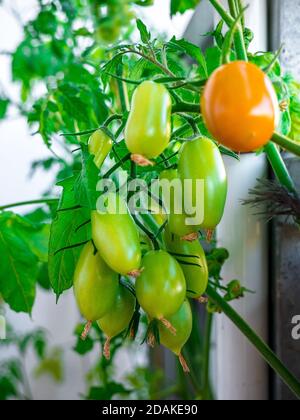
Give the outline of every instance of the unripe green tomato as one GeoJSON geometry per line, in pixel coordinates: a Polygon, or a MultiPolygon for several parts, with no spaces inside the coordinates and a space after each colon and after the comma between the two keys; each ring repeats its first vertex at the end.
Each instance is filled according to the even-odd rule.
{"type": "Polygon", "coordinates": [[[227,176],[223,160],[219,149],[212,140],[202,137],[191,141],[189,141],[184,144],[180,152],[178,167],[179,174],[182,180],[192,180],[193,187],[192,190],[192,202],[196,204],[196,180],[204,180],[204,219],[200,226],[202,228],[212,230],[220,223],[224,212],[227,194],[227,176]]]}
{"type": "Polygon", "coordinates": [[[134,275],[139,270],[141,261],[141,250],[139,233],[135,224],[128,210],[126,202],[121,198],[119,194],[111,193],[107,195],[109,204],[115,202],[117,207],[108,205],[105,212],[93,211],[91,216],[92,224],[92,237],[96,247],[104,261],[116,272],[123,275],[134,275]]]}
{"type": "Polygon", "coordinates": [[[132,318],[135,308],[135,299],[132,293],[124,286],[120,285],[119,288],[117,297],[115,302],[113,306],[110,311],[106,313],[106,315],[99,320],[97,322],[101,330],[105,333],[108,338],[113,338],[119,334],[127,328],[132,318]]]}
{"type": "Polygon", "coordinates": [[[166,252],[162,251],[149,251],[144,257],[142,261],[143,271],[136,281],[136,296],[139,303],[144,310],[151,318],[162,319],[173,314],[179,309],[185,298],[186,290],[186,285],[184,275],[178,262],[171,255],[166,252]]]}
{"type": "Polygon", "coordinates": [[[179,356],[183,347],[188,340],[191,334],[193,321],[191,308],[188,300],[185,300],[176,313],[169,317],[167,319],[176,330],[176,335],[172,334],[164,325],[160,324],[159,325],[160,343],[170,350],[175,354],[179,356]]]}
{"type": "Polygon", "coordinates": [[[183,241],[177,236],[173,234],[166,227],[164,235],[164,238],[167,249],[170,253],[176,255],[176,259],[180,264],[186,279],[187,295],[190,298],[194,298],[196,299],[202,296],[206,291],[208,283],[208,268],[205,253],[199,241],[187,242],[189,241],[183,241]]]}
{"type": "Polygon", "coordinates": [[[149,81],[145,81],[138,86],[135,91],[132,98],[131,109],[125,130],[125,141],[128,149],[131,153],[143,156],[149,159],[158,157],[167,147],[169,143],[171,135],[171,113],[172,103],[170,95],[164,85],[149,81]]]}
{"type": "Polygon", "coordinates": [[[93,245],[90,241],[84,246],[77,264],[74,276],[74,293],[80,311],[83,317],[89,321],[96,321],[110,311],[113,306],[117,296],[118,288],[118,275],[110,269],[100,256],[99,253],[95,253],[93,245]]]}
{"type": "Polygon", "coordinates": [[[103,163],[107,156],[110,152],[113,146],[113,142],[111,138],[102,130],[98,128],[91,136],[88,143],[89,153],[93,155],[94,155],[94,161],[96,166],[100,169],[103,163]]]}
{"type": "MultiPolygon", "coordinates": [[[[163,188],[163,200],[165,203],[169,201],[168,227],[171,232],[181,237],[197,232],[199,230],[197,226],[186,225],[186,220],[187,216],[184,212],[183,199],[183,194],[182,197],[182,203],[177,203],[182,209],[181,213],[177,214],[176,207],[176,198],[178,201],[178,197],[176,197],[174,188],[170,188],[170,197],[164,197],[164,195],[167,191],[164,192],[163,188]]],[[[160,180],[166,180],[170,182],[174,181],[179,180],[182,188],[182,183],[179,177],[177,169],[168,169],[161,172],[160,176],[160,180]]]]}

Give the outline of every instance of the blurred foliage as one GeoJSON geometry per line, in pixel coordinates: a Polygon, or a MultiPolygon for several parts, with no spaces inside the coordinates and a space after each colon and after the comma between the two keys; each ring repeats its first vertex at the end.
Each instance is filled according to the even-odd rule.
{"type": "Polygon", "coordinates": [[[44,330],[38,329],[32,331],[25,334],[16,333],[10,325],[7,326],[7,340],[0,340],[0,349],[6,348],[10,350],[13,355],[9,358],[5,359],[1,359],[0,370],[0,400],[16,399],[21,400],[29,400],[33,398],[30,386],[29,374],[32,372],[27,372],[25,360],[28,353],[33,351],[37,360],[37,364],[34,372],[39,378],[43,375],[49,375],[57,382],[61,382],[63,378],[62,353],[62,349],[50,349],[48,343],[48,338],[44,330]]]}

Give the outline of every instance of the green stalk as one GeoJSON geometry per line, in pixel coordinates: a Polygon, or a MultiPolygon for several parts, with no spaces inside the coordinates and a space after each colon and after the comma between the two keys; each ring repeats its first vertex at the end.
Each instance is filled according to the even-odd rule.
{"type": "Polygon", "coordinates": [[[203,366],[203,377],[202,381],[203,393],[203,397],[205,400],[209,399],[211,393],[210,388],[210,365],[211,343],[211,338],[213,322],[213,314],[211,313],[207,313],[206,324],[205,329],[204,348],[203,357],[204,361],[203,366]]]}
{"type": "Polygon", "coordinates": [[[219,295],[213,287],[209,285],[207,291],[209,298],[221,308],[224,313],[249,340],[269,365],[297,397],[300,399],[300,382],[296,378],[284,365],[270,348],[252,329],[241,317],[224,299],[221,295],[219,295]]]}
{"type": "Polygon", "coordinates": [[[292,193],[296,193],[296,188],[294,183],[285,164],[281,155],[278,147],[273,143],[269,142],[264,149],[267,156],[274,172],[278,180],[283,186],[287,188],[288,191],[292,193]]]}
{"type": "Polygon", "coordinates": [[[27,205],[44,204],[53,204],[58,202],[59,200],[56,198],[47,198],[43,199],[33,200],[20,202],[4,205],[5,206],[0,206],[0,211],[3,211],[10,208],[18,207],[27,205]]]}
{"type": "Polygon", "coordinates": [[[300,143],[298,143],[279,133],[276,132],[273,134],[272,141],[284,149],[300,157],[300,143]]]}
{"type": "Polygon", "coordinates": [[[180,113],[184,112],[191,113],[195,113],[200,114],[200,105],[192,103],[182,102],[181,102],[173,105],[172,110],[173,113],[180,113]]]}
{"type": "MultiPolygon", "coordinates": [[[[235,46],[236,53],[239,60],[248,61],[247,51],[246,48],[243,33],[242,26],[239,24],[236,32],[234,36],[235,46]]],[[[235,18],[237,18],[239,14],[237,6],[235,0],[228,0],[228,2],[230,10],[232,10],[234,19],[235,18]]],[[[233,26],[233,24],[230,25],[233,26]]]]}
{"type": "Polygon", "coordinates": [[[219,13],[221,17],[227,25],[227,26],[231,27],[234,23],[234,20],[224,7],[222,6],[218,0],[209,0],[212,5],[218,13],[219,13]]]}

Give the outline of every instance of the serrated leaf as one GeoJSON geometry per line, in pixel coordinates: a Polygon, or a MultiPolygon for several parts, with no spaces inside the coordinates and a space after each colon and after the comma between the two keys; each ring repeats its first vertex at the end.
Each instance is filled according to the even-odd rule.
{"type": "Polygon", "coordinates": [[[196,60],[199,65],[199,71],[203,78],[207,78],[208,76],[206,61],[204,55],[199,47],[195,45],[184,39],[177,40],[174,36],[168,43],[168,46],[175,50],[176,51],[180,50],[191,57],[196,60]]]}
{"type": "Polygon", "coordinates": [[[32,251],[28,241],[30,233],[34,233],[34,229],[30,230],[25,220],[20,217],[9,212],[5,212],[0,215],[0,292],[5,300],[14,311],[21,312],[31,313],[32,308],[35,298],[36,282],[38,271],[38,258],[32,251]]]}
{"type": "Polygon", "coordinates": [[[145,44],[149,44],[149,43],[151,39],[151,35],[146,26],[142,20],[138,19],[136,22],[138,30],[139,30],[141,38],[141,41],[145,44]]]}
{"type": "Polygon", "coordinates": [[[74,245],[81,244],[90,238],[90,227],[86,225],[78,229],[82,224],[90,219],[90,210],[78,206],[75,197],[74,186],[76,175],[59,183],[58,185],[64,188],[62,196],[56,216],[51,226],[49,248],[49,260],[48,264],[49,272],[49,277],[52,288],[58,297],[66,290],[72,287],[75,268],[82,246],[70,248],[66,248],[74,245]]]}

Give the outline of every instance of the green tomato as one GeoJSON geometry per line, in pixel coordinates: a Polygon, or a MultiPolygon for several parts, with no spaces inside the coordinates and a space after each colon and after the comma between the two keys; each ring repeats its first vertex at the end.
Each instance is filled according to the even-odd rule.
{"type": "Polygon", "coordinates": [[[168,252],[162,251],[151,251],[146,254],[142,261],[143,271],[136,281],[136,295],[139,303],[144,310],[151,318],[155,318],[161,320],[175,313],[180,307],[185,299],[186,289],[186,285],[184,275],[179,264],[168,252]]]}
{"type": "Polygon", "coordinates": [[[125,201],[121,198],[119,194],[107,193],[108,206],[105,211],[101,212],[97,211],[93,211],[91,216],[92,222],[92,237],[96,247],[104,260],[113,270],[122,275],[136,275],[140,267],[141,259],[141,250],[139,233],[135,224],[129,212],[125,201]]]}
{"type": "Polygon", "coordinates": [[[110,311],[114,304],[118,290],[118,275],[110,269],[100,256],[99,253],[95,253],[93,245],[90,241],[84,246],[77,264],[74,276],[74,294],[81,314],[89,321],[96,321],[110,311]]]}
{"type": "MultiPolygon", "coordinates": [[[[197,226],[190,226],[186,224],[186,215],[184,212],[183,203],[176,203],[175,199],[177,198],[175,194],[175,189],[170,187],[170,193],[166,190],[162,188],[163,196],[163,200],[167,207],[169,207],[168,222],[169,231],[181,237],[184,237],[190,234],[198,231],[197,226]],[[179,210],[181,207],[182,211],[177,215],[176,206],[179,210]]],[[[180,185],[182,185],[181,181],[179,177],[177,169],[168,169],[161,172],[160,177],[160,181],[166,180],[170,182],[176,181],[176,180],[180,181],[180,185]]]]}
{"type": "Polygon", "coordinates": [[[164,238],[168,252],[174,255],[180,264],[186,279],[187,295],[190,298],[200,298],[206,291],[208,283],[208,266],[204,250],[199,241],[189,242],[183,241],[177,236],[171,233],[168,228],[165,229],[164,238]]]}
{"type": "Polygon", "coordinates": [[[115,303],[109,312],[97,322],[100,328],[106,335],[110,339],[118,335],[127,328],[132,318],[135,308],[135,299],[132,293],[124,286],[120,285],[115,303]]]}
{"type": "Polygon", "coordinates": [[[138,86],[134,92],[131,105],[131,109],[125,130],[125,140],[128,150],[133,154],[140,155],[148,159],[155,158],[161,154],[167,147],[169,143],[171,135],[171,113],[172,103],[170,95],[167,89],[161,84],[150,81],[145,81],[138,86]]]}
{"type": "Polygon", "coordinates": [[[186,343],[191,335],[192,327],[192,313],[190,305],[188,301],[189,300],[185,300],[180,307],[176,313],[166,319],[173,325],[176,330],[176,335],[172,334],[164,325],[160,324],[159,325],[160,343],[170,350],[175,354],[179,356],[183,347],[186,343]]]}
{"type": "Polygon", "coordinates": [[[220,222],[224,212],[227,194],[227,176],[223,160],[220,151],[213,141],[207,138],[200,138],[190,141],[184,144],[180,152],[178,167],[179,174],[182,180],[192,180],[192,195],[191,199],[194,205],[196,202],[196,180],[204,180],[204,221],[198,226],[201,228],[211,230],[215,229],[220,222]]]}
{"type": "Polygon", "coordinates": [[[96,166],[100,169],[103,163],[107,156],[110,152],[113,146],[113,142],[111,138],[102,130],[98,128],[91,136],[88,143],[89,153],[93,155],[94,155],[94,161],[96,166]]]}

